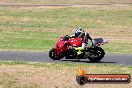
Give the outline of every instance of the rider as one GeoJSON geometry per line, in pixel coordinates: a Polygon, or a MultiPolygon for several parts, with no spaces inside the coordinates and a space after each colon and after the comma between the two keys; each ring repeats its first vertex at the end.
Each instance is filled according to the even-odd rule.
{"type": "Polygon", "coordinates": [[[71,37],[73,37],[76,38],[74,37],[78,38],[82,38],[82,46],[77,48],[75,49],[77,49],[80,48],[78,49],[83,49],[84,50],[87,46],[88,48],[93,47],[94,44],[91,37],[90,36],[90,35],[81,28],[77,28],[75,31],[75,35],[71,37]],[[89,39],[91,41],[86,41],[89,39]]]}

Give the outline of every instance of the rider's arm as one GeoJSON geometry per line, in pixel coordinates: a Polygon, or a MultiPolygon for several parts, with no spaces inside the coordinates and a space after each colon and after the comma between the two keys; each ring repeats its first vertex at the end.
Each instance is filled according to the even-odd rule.
{"type": "Polygon", "coordinates": [[[76,38],[76,36],[70,36],[70,38],[76,38]]]}

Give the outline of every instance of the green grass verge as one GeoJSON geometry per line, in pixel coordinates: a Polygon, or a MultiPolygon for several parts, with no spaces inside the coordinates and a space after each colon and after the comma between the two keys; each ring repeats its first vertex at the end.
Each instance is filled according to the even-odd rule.
{"type": "Polygon", "coordinates": [[[130,7],[128,5],[128,8],[116,7],[117,8],[107,7],[102,8],[94,7],[90,8],[86,7],[78,7],[72,8],[74,7],[62,8],[29,8],[31,7],[23,8],[25,7],[19,8],[0,8],[0,49],[5,49],[26,50],[41,50],[46,51],[53,47],[55,44],[57,38],[62,35],[69,34],[73,34],[71,33],[74,27],[79,27],[77,26],[84,28],[87,32],[92,31],[90,35],[98,35],[102,37],[110,38],[112,39],[108,45],[104,46],[105,51],[111,53],[131,53],[132,51],[132,46],[131,48],[132,40],[131,42],[132,34],[131,30],[132,26],[132,12],[130,7]],[[123,40],[118,40],[118,39],[122,39],[123,40]]]}

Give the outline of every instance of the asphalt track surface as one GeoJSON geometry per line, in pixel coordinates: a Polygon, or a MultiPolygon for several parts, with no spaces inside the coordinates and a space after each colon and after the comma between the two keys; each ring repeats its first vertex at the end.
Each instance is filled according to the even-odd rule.
{"type": "MultiPolygon", "coordinates": [[[[70,60],[66,59],[68,60],[64,59],[55,61],[49,58],[48,53],[49,52],[37,52],[21,51],[0,51],[0,61],[19,61],[34,62],[47,62],[45,63],[57,62],[64,63],[62,62],[69,63],[75,63],[73,64],[80,63],[90,63],[88,59],[82,59],[79,61],[75,59],[68,59],[70,60]]],[[[106,54],[104,58],[98,63],[96,64],[105,64],[103,63],[108,64],[118,64],[132,66],[132,54],[106,54]]]]}

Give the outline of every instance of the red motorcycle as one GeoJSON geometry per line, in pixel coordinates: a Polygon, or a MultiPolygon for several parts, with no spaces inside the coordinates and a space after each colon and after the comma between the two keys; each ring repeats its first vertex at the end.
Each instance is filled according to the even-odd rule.
{"type": "Polygon", "coordinates": [[[93,39],[94,47],[88,48],[87,48],[84,50],[78,50],[75,48],[80,47],[81,47],[82,43],[82,38],[71,38],[67,35],[65,36],[59,38],[61,39],[59,39],[54,47],[55,48],[52,48],[49,52],[49,57],[54,60],[59,60],[65,57],[67,59],[87,59],[87,57],[90,61],[91,62],[98,62],[104,57],[105,53],[104,51],[100,46],[105,44],[108,43],[106,39],[100,38],[93,39]],[[82,53],[80,53],[78,55],[78,51],[82,53]]]}

